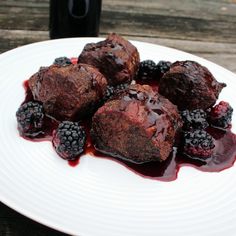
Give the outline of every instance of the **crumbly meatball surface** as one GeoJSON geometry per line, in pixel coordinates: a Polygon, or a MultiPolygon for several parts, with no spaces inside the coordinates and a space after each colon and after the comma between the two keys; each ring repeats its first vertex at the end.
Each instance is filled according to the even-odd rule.
{"type": "Polygon", "coordinates": [[[221,91],[226,85],[218,82],[207,68],[194,61],[177,61],[171,65],[170,70],[161,78],[159,88],[159,92],[177,106],[181,110],[187,109],[191,110],[200,108],[204,110],[214,105],[221,91]]]}
{"type": "Polygon", "coordinates": [[[127,83],[132,81],[136,75],[140,60],[138,51],[136,47],[128,41],[116,34],[112,33],[103,41],[96,43],[90,43],[85,46],[82,52],[79,56],[78,61],[82,63],[90,64],[99,69],[102,74],[106,77],[109,84],[112,85],[117,85],[123,83],[127,83]]]}
{"type": "Polygon", "coordinates": [[[142,86],[137,84],[130,86],[129,90],[120,95],[116,98],[107,102],[104,106],[100,107],[93,117],[91,135],[95,148],[101,152],[120,158],[125,159],[131,162],[140,163],[152,161],[159,161],[166,160],[172,150],[177,130],[182,126],[182,122],[176,106],[171,103],[170,101],[159,94],[153,91],[151,87],[146,85],[142,86]]]}
{"type": "Polygon", "coordinates": [[[35,73],[29,80],[29,86],[35,100],[42,102],[46,113],[59,120],[72,120],[76,117],[83,117],[90,113],[99,103],[105,94],[107,83],[106,78],[95,68],[89,65],[83,64],[70,64],[72,65],[64,66],[52,65],[48,67],[40,69],[39,72],[35,73]]]}

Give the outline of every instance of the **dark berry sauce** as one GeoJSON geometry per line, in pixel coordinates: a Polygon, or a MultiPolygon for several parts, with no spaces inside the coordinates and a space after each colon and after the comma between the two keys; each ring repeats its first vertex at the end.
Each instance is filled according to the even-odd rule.
{"type": "Polygon", "coordinates": [[[150,162],[142,164],[137,164],[124,160],[106,156],[100,153],[94,149],[92,143],[87,151],[87,148],[85,153],[98,157],[111,159],[125,166],[132,171],[144,177],[149,178],[165,181],[172,181],[176,179],[180,167],[185,166],[190,166],[205,172],[217,172],[221,171],[230,167],[234,164],[236,157],[236,135],[229,131],[225,132],[215,129],[211,129],[209,132],[214,135],[215,141],[215,146],[212,157],[205,159],[195,158],[183,155],[178,153],[177,148],[178,147],[174,147],[172,152],[168,158],[168,159],[162,162],[150,162]]]}
{"type": "MultiPolygon", "coordinates": [[[[85,151],[86,152],[81,155],[88,154],[96,158],[104,158],[109,159],[121,164],[126,167],[130,170],[143,177],[164,181],[172,181],[176,179],[179,171],[182,166],[189,166],[205,172],[218,172],[233,166],[236,159],[236,135],[232,133],[229,129],[226,131],[214,128],[209,128],[208,131],[215,139],[215,146],[212,157],[206,159],[200,158],[195,158],[178,153],[178,148],[174,147],[172,152],[168,158],[168,159],[162,162],[150,162],[142,164],[137,164],[129,162],[125,160],[120,159],[100,153],[93,146],[89,132],[91,124],[90,120],[82,123],[85,127],[87,135],[87,139],[85,151]]],[[[47,116],[46,128],[44,134],[39,137],[35,138],[26,138],[27,140],[36,141],[52,141],[52,131],[57,128],[59,122],[52,118],[47,116]]],[[[28,81],[25,81],[24,86],[26,93],[25,102],[33,100],[33,97],[30,90],[28,86],[28,81]]],[[[77,160],[68,162],[70,166],[74,167],[79,164],[79,157],[77,160]]],[[[152,87],[153,87],[157,90],[159,86],[155,83],[152,87]]]]}
{"type": "Polygon", "coordinates": [[[78,165],[79,163],[79,158],[75,160],[68,161],[68,164],[72,167],[74,167],[78,165]]]}

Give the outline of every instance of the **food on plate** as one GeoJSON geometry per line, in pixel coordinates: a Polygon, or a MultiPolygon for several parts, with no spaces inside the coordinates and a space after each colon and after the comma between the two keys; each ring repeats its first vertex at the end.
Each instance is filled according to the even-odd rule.
{"type": "Polygon", "coordinates": [[[145,60],[140,62],[137,76],[138,79],[147,80],[153,79],[155,77],[156,71],[156,63],[152,60],[145,60]]]}
{"type": "Polygon", "coordinates": [[[67,160],[72,160],[77,159],[80,154],[84,151],[84,147],[86,140],[86,134],[84,128],[78,122],[64,121],[63,122],[59,124],[58,128],[53,132],[53,136],[52,141],[54,147],[59,156],[67,160]]]}
{"type": "Polygon", "coordinates": [[[164,74],[168,71],[169,71],[170,67],[172,63],[168,61],[166,61],[162,60],[158,62],[156,66],[156,74],[157,78],[162,78],[164,74]]]}
{"type": "Polygon", "coordinates": [[[97,43],[87,44],[78,58],[59,57],[54,60],[53,64],[47,67],[42,67],[25,83],[26,93],[25,100],[16,113],[19,131],[22,136],[34,140],[50,140],[55,150],[59,156],[74,165],[83,153],[89,153],[95,156],[112,157],[143,176],[152,177],[163,180],[176,180],[178,169],[183,165],[190,165],[205,171],[220,171],[233,165],[236,157],[236,136],[230,131],[233,110],[229,103],[222,101],[215,104],[220,92],[226,85],[217,81],[207,68],[194,61],[178,61],[173,63],[161,60],[157,63],[150,59],[139,62],[139,52],[132,44],[116,34],[110,34],[106,40],[97,43]]]}
{"type": "Polygon", "coordinates": [[[170,69],[171,62],[162,60],[157,63],[157,64],[152,60],[148,60],[141,61],[139,65],[138,74],[137,79],[142,80],[150,80],[155,79],[153,80],[159,81],[162,76],[170,69]]]}
{"type": "Polygon", "coordinates": [[[31,137],[37,136],[43,132],[42,129],[44,124],[44,120],[45,116],[44,111],[42,104],[39,103],[34,101],[29,101],[29,102],[22,104],[18,109],[16,113],[17,121],[18,125],[18,129],[21,134],[21,135],[31,137]]]}
{"type": "Polygon", "coordinates": [[[186,60],[188,61],[178,61],[174,63],[170,66],[170,70],[166,72],[160,81],[159,88],[159,92],[168,99],[172,102],[177,105],[180,110],[190,109],[195,109],[199,108],[204,110],[214,105],[221,91],[226,85],[217,81],[207,68],[203,66],[196,62],[186,60]]]}
{"type": "Polygon", "coordinates": [[[52,65],[41,69],[29,79],[29,87],[35,100],[42,102],[45,112],[50,115],[59,120],[73,119],[78,115],[82,117],[86,115],[96,108],[105,94],[107,83],[106,78],[95,68],[89,65],[80,63],[78,64],[72,64],[65,66],[52,65]]]}
{"type": "Polygon", "coordinates": [[[222,101],[221,102],[210,109],[209,116],[209,121],[211,124],[213,126],[225,129],[231,126],[231,122],[232,118],[233,109],[228,102],[222,101]]]}
{"type": "Polygon", "coordinates": [[[72,62],[70,58],[66,57],[58,57],[57,59],[56,57],[53,63],[53,64],[61,66],[66,66],[72,64],[72,62]]]}
{"type": "Polygon", "coordinates": [[[205,131],[201,129],[196,129],[198,130],[188,131],[183,133],[183,152],[193,158],[208,158],[212,156],[213,152],[213,148],[215,147],[213,138],[210,134],[205,131]]]}
{"type": "Polygon", "coordinates": [[[96,43],[90,43],[85,46],[82,52],[79,56],[78,60],[80,63],[84,63],[92,65],[100,70],[101,73],[107,78],[108,84],[113,85],[124,83],[129,83],[135,78],[139,64],[140,60],[138,51],[136,47],[128,41],[116,34],[112,33],[103,41],[96,43]]]}
{"type": "Polygon", "coordinates": [[[182,124],[180,116],[175,105],[165,98],[152,90],[151,86],[143,85],[131,85],[128,90],[116,98],[109,101],[97,111],[93,117],[92,123],[91,136],[96,149],[100,151],[111,155],[129,160],[137,163],[141,163],[149,161],[166,160],[172,150],[177,130],[181,127],[182,124]]]}
{"type": "Polygon", "coordinates": [[[119,93],[128,89],[129,85],[130,84],[120,84],[115,86],[109,85],[108,85],[104,96],[103,98],[103,102],[105,102],[117,95],[119,93]]]}
{"type": "Polygon", "coordinates": [[[207,121],[207,114],[204,110],[200,109],[196,109],[194,110],[187,110],[181,111],[181,116],[184,124],[183,127],[184,130],[203,129],[204,129],[208,127],[209,125],[207,121]]]}

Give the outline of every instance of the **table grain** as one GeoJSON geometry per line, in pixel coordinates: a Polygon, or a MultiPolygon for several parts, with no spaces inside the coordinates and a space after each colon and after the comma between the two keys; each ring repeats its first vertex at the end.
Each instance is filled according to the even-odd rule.
{"type": "MultiPolygon", "coordinates": [[[[101,17],[100,34],[101,38],[112,32],[116,32],[128,39],[136,40],[158,44],[182,50],[200,56],[218,64],[236,73],[236,0],[177,0],[173,1],[159,0],[103,0],[101,17]]],[[[0,53],[4,52],[19,46],[35,42],[49,39],[48,25],[49,21],[49,0],[0,0],[0,53]]],[[[0,203],[0,236],[36,235],[41,236],[50,235],[65,235],[33,221],[11,209],[2,203],[0,203]]]]}

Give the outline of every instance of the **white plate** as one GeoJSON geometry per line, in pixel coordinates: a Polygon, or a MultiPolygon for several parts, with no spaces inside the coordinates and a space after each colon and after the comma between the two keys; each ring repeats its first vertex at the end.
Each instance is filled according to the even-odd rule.
{"type": "MultiPolygon", "coordinates": [[[[56,155],[50,142],[44,142],[34,143],[20,138],[16,126],[15,112],[24,98],[23,81],[27,79],[42,66],[51,64],[54,58],[61,56],[77,56],[81,51],[85,43],[98,41],[100,39],[88,38],[68,39],[40,42],[15,49],[0,55],[0,179],[0,200],[4,203],[23,214],[39,222],[69,234],[85,236],[124,235],[147,236],[166,235],[203,235],[207,236],[224,235],[230,236],[236,235],[236,170],[235,166],[219,173],[205,173],[190,167],[182,167],[177,180],[172,182],[161,182],[140,177],[114,161],[86,156],[82,157],[79,165],[73,168],[56,155]]],[[[190,59],[195,60],[208,67],[218,80],[226,82],[228,86],[221,93],[220,98],[230,102],[236,112],[235,94],[236,90],[236,76],[227,70],[206,60],[177,50],[146,43],[132,42],[137,46],[142,59],[152,59],[157,62],[161,59],[173,61],[190,59]]],[[[233,122],[233,130],[235,133],[236,118],[234,113],[233,122]]]]}

